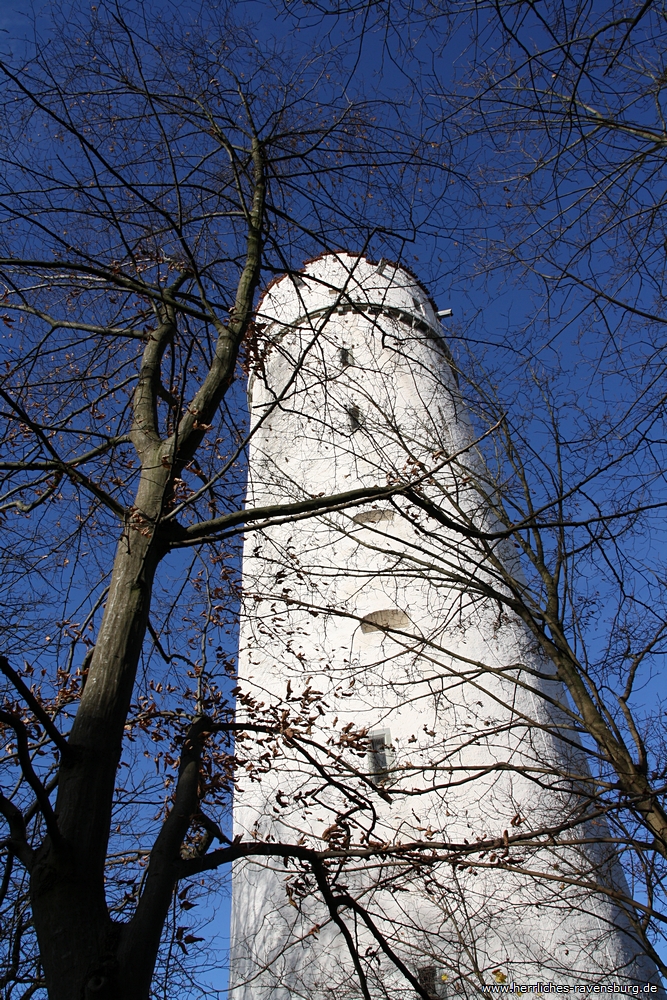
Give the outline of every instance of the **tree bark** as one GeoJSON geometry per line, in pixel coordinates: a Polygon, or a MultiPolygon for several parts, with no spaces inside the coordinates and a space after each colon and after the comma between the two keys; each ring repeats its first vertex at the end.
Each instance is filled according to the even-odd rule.
{"type": "MultiPolygon", "coordinates": [[[[117,548],[109,596],[84,691],[69,740],[70,754],[61,761],[56,811],[61,841],[57,844],[48,836],[36,853],[31,874],[31,898],[37,935],[50,1000],[83,1000],[89,996],[102,999],[124,995],[117,991],[119,972],[117,956],[121,927],[114,924],[107,910],[104,885],[104,870],[116,776],[122,750],[122,737],[147,624],[155,573],[164,548],[145,513],[134,512],[125,526],[117,548]]],[[[166,487],[169,472],[159,466],[139,490],[138,501],[145,500],[144,511],[156,514],[166,487]]],[[[152,971],[154,958],[144,956],[152,971]]]]}

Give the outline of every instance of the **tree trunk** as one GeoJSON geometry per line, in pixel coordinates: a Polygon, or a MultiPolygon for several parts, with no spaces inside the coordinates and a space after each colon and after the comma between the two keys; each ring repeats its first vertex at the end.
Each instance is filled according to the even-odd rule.
{"type": "MultiPolygon", "coordinates": [[[[88,676],[69,741],[71,753],[61,761],[56,814],[62,841],[55,843],[48,836],[36,854],[31,874],[31,899],[40,952],[50,1000],[79,1000],[130,997],[118,990],[121,977],[117,956],[122,928],[111,921],[105,900],[104,871],[116,774],[122,750],[122,737],[147,624],[155,573],[164,549],[154,532],[156,499],[163,497],[166,476],[159,476],[164,482],[150,485],[152,518],[133,514],[118,543],[109,596],[88,676]]],[[[141,956],[152,972],[155,955],[141,956]]],[[[131,970],[122,970],[122,980],[132,980],[131,970]]]]}
{"type": "Polygon", "coordinates": [[[146,886],[132,922],[114,925],[106,906],[104,874],[116,776],[122,750],[122,739],[147,626],[156,569],[169,546],[160,521],[172,497],[173,478],[194,454],[232,378],[239,345],[251,319],[253,298],[259,276],[265,189],[263,155],[258,139],[252,140],[255,184],[248,226],[247,256],[228,325],[217,322],[218,338],[210,370],[180,420],[177,433],[161,440],[157,411],[162,357],[177,327],[173,303],[166,294],[162,322],[147,339],[134,398],[131,438],[143,468],[136,498],[117,547],[109,594],[87,680],[68,741],[69,752],[61,759],[56,807],[59,840],[47,836],[31,864],[31,902],[49,1000],[147,1000],[162,931],[178,872],[180,845],[197,805],[198,763],[182,755],[182,794],[162,828],[151,856],[146,886]]]}

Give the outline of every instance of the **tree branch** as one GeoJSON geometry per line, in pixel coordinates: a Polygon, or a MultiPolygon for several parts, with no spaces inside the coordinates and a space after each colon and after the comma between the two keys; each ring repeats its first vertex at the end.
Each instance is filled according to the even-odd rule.
{"type": "Polygon", "coordinates": [[[29,871],[31,867],[34,853],[28,842],[25,819],[23,814],[14,803],[0,792],[0,812],[8,823],[10,831],[10,839],[5,842],[12,853],[16,855],[29,871]]]}
{"type": "Polygon", "coordinates": [[[237,285],[235,301],[227,327],[213,314],[208,317],[214,324],[218,334],[214,357],[207,376],[180,420],[179,425],[171,440],[178,465],[182,467],[192,458],[232,379],[239,346],[252,321],[255,292],[259,284],[262,259],[262,235],[266,205],[266,183],[264,151],[256,134],[252,141],[253,188],[251,208],[247,216],[246,260],[237,285]]]}
{"type": "Polygon", "coordinates": [[[107,507],[119,516],[124,518],[126,513],[125,508],[117,501],[88,477],[72,468],[68,463],[61,459],[42,430],[29,416],[19,403],[13,400],[4,390],[0,389],[0,395],[36,435],[46,449],[55,459],[54,466],[61,470],[75,483],[82,486],[90,492],[107,507]]]}
{"type": "Polygon", "coordinates": [[[0,654],[0,670],[24,699],[26,703],[52,740],[60,752],[64,757],[70,749],[66,740],[35,696],[30,690],[16,671],[10,665],[8,659],[0,654]]]}
{"type": "MultiPolygon", "coordinates": [[[[327,879],[324,865],[320,862],[315,862],[312,867],[319,888],[332,919],[338,928],[345,941],[359,980],[361,990],[365,1000],[372,1000],[368,987],[366,976],[360,962],[359,953],[351,934],[339,912],[338,900],[334,896],[327,879]]],[[[425,996],[425,1000],[430,1000],[422,991],[421,995],[425,996]]]]}
{"type": "Polygon", "coordinates": [[[33,791],[45,820],[48,832],[52,840],[56,844],[60,842],[61,838],[56,819],[46,789],[39,779],[33,768],[30,756],[26,727],[20,719],[13,714],[0,710],[0,722],[14,730],[17,742],[17,753],[22,772],[33,791]]]}
{"type": "Polygon", "coordinates": [[[127,926],[121,949],[129,961],[132,954],[156,954],[164,923],[172,898],[174,888],[179,878],[181,865],[180,850],[193,818],[199,812],[200,768],[202,746],[212,727],[211,719],[200,717],[191,726],[186,737],[182,750],[173,806],[163,823],[152,850],[143,890],[134,916],[127,926]]]}
{"type": "Polygon", "coordinates": [[[387,498],[403,493],[406,488],[403,484],[389,487],[376,487],[353,490],[323,498],[315,497],[291,503],[270,505],[238,511],[184,528],[180,527],[174,534],[176,544],[180,546],[198,543],[229,528],[242,524],[262,520],[273,523],[273,518],[288,518],[296,515],[338,511],[372,500],[387,498]]]}
{"type": "Polygon", "coordinates": [[[430,996],[413,975],[405,964],[391,947],[384,936],[379,930],[366,910],[355,899],[346,893],[335,898],[336,903],[343,904],[351,909],[360,916],[383,951],[423,1000],[433,1000],[430,996]]]}

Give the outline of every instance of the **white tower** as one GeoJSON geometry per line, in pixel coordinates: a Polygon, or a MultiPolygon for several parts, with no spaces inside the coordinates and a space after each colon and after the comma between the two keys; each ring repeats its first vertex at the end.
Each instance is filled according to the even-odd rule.
{"type": "MultiPolygon", "coordinates": [[[[282,843],[330,853],[321,869],[275,855],[238,862],[233,872],[231,996],[235,1000],[414,998],[416,981],[431,996],[474,995],[486,984],[644,982],[654,974],[623,911],[589,886],[621,884],[613,859],[549,841],[547,834],[581,806],[569,776],[586,770],[575,741],[561,736],[547,698],[561,695],[522,626],[466,580],[491,581],[493,572],[476,547],[399,496],[247,533],[244,556],[244,616],[241,627],[239,720],[255,717],[258,703],[283,736],[249,734],[237,744],[247,768],[240,771],[234,832],[245,840],[282,843]],[[497,849],[471,856],[466,845],[496,839],[497,849]],[[536,832],[521,849],[511,837],[536,832]]],[[[249,391],[253,428],[249,468],[249,505],[260,506],[412,481],[445,512],[489,525],[478,486],[484,473],[461,402],[436,313],[425,291],[404,268],[344,253],[324,255],[269,287],[258,310],[262,343],[249,391]]]]}

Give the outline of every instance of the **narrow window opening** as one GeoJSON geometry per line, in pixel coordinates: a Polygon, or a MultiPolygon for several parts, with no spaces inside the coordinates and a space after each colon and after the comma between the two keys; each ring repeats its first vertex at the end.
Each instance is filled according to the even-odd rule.
{"type": "Polygon", "coordinates": [[[412,301],[414,306],[418,312],[422,313],[424,312],[422,304],[419,299],[413,297],[412,301]]]}
{"type": "Polygon", "coordinates": [[[306,283],[302,276],[298,274],[292,275],[293,284],[298,288],[306,287],[306,283]]]}
{"type": "Polygon", "coordinates": [[[369,733],[368,768],[371,779],[376,786],[384,786],[392,780],[391,772],[394,764],[394,754],[391,745],[390,730],[385,730],[369,733]]]}
{"type": "Polygon", "coordinates": [[[410,620],[407,614],[400,609],[390,608],[372,612],[363,619],[361,623],[361,629],[362,633],[367,633],[379,631],[389,628],[404,628],[410,624],[410,620]]]}
{"type": "Polygon", "coordinates": [[[440,1000],[447,997],[447,975],[440,969],[435,966],[426,966],[417,970],[417,977],[419,984],[429,997],[435,1000],[440,1000]]]}
{"type": "Polygon", "coordinates": [[[418,983],[427,994],[431,998],[437,999],[436,984],[436,977],[437,971],[435,966],[428,966],[418,969],[418,983]]]}
{"type": "Polygon", "coordinates": [[[379,263],[377,267],[377,273],[382,276],[389,262],[384,258],[382,258],[379,263]]]}
{"type": "Polygon", "coordinates": [[[358,406],[352,405],[346,408],[348,418],[349,430],[353,433],[359,430],[363,425],[363,419],[361,411],[358,406]]]}
{"type": "Polygon", "coordinates": [[[340,362],[343,367],[348,367],[353,366],[354,362],[352,351],[348,347],[344,347],[340,349],[340,362]]]}

